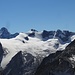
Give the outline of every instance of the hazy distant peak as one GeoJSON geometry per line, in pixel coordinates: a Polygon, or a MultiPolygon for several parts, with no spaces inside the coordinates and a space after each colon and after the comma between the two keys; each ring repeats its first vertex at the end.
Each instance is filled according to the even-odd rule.
{"type": "Polygon", "coordinates": [[[4,27],[3,26],[0,30],[0,32],[8,32],[8,29],[4,27]]]}
{"type": "Polygon", "coordinates": [[[4,38],[8,39],[16,37],[18,34],[19,33],[12,34],[9,32],[7,28],[3,27],[0,29],[0,38],[4,38]]]}

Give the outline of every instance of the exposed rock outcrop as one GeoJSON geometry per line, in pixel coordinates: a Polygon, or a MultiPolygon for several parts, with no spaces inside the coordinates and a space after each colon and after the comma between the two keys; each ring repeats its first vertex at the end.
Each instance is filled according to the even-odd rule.
{"type": "Polygon", "coordinates": [[[48,57],[44,58],[42,62],[39,67],[38,67],[36,72],[35,75],[75,75],[75,40],[69,44],[64,51],[58,51],[55,53],[49,55],[48,57]]]}

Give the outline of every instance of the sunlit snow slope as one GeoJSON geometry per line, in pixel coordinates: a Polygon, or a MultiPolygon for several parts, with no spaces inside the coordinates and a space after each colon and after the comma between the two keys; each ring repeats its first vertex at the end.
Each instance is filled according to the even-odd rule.
{"type": "Polygon", "coordinates": [[[5,68],[12,58],[13,57],[20,51],[22,51],[24,54],[24,52],[29,53],[33,56],[36,57],[39,55],[43,58],[47,56],[51,53],[53,53],[57,51],[58,50],[64,50],[65,48],[69,43],[75,39],[75,34],[74,32],[66,31],[56,30],[58,31],[48,31],[44,30],[40,32],[36,31],[38,30],[32,29],[28,32],[26,33],[18,33],[12,34],[4,27],[0,29],[0,42],[2,45],[4,52],[3,57],[1,63],[1,67],[4,68],[5,68]]]}
{"type": "MultiPolygon", "coordinates": [[[[12,57],[20,51],[21,51],[25,52],[26,50],[26,52],[31,54],[36,57],[36,55],[40,54],[41,55],[44,57],[49,55],[49,54],[57,51],[58,50],[63,50],[66,46],[68,43],[64,44],[61,44],[59,40],[57,39],[50,39],[46,41],[44,41],[36,37],[31,37],[24,33],[20,33],[19,35],[14,38],[10,39],[0,39],[0,41],[3,47],[5,54],[3,57],[1,64],[2,67],[5,68],[7,64],[8,64],[12,57]],[[27,37],[28,39],[29,40],[26,39],[27,37]]],[[[40,36],[39,36],[40,38],[42,37],[40,36]]]]}

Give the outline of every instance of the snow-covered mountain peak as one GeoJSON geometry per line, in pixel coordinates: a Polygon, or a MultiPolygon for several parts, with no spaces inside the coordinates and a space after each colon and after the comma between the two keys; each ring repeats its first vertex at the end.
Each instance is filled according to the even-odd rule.
{"type": "Polygon", "coordinates": [[[17,39],[21,39],[22,40],[26,38],[24,37],[28,37],[28,35],[24,33],[19,33],[19,35],[14,38],[17,39]]]}
{"type": "MultiPolygon", "coordinates": [[[[14,65],[15,63],[16,62],[16,64],[20,65],[20,67],[22,67],[22,69],[26,71],[25,72],[29,75],[28,72],[32,70],[33,65],[31,66],[30,67],[29,63],[34,64],[36,65],[35,63],[37,63],[37,62],[40,63],[44,57],[48,56],[49,54],[54,53],[57,51],[62,50],[60,51],[64,50],[67,45],[73,40],[74,40],[75,36],[75,33],[67,31],[63,31],[59,30],[55,31],[45,31],[47,30],[40,31],[40,32],[33,29],[32,30],[26,33],[22,33],[16,34],[17,35],[12,38],[11,37],[9,38],[6,37],[5,39],[3,38],[0,39],[1,45],[2,43],[3,51],[4,51],[2,55],[1,66],[3,69],[7,69],[8,71],[8,66],[10,67],[9,70],[10,71],[10,68],[14,66],[15,67],[14,65]],[[15,61],[21,61],[23,64],[17,62],[15,61]],[[6,64],[11,64],[9,65],[13,64],[13,66],[10,66],[6,64]],[[26,67],[27,65],[28,67],[27,69],[26,67]],[[20,57],[21,59],[21,60],[19,59],[20,57]],[[22,65],[23,66],[25,67],[23,68],[22,65]],[[32,56],[32,60],[31,58],[32,56]]],[[[13,37],[13,34],[8,35],[10,36],[12,35],[13,37]]],[[[17,67],[19,68],[19,67],[18,65],[17,67]]],[[[11,72],[9,72],[10,75],[11,72]]],[[[15,71],[14,68],[13,70],[15,71]]],[[[12,69],[11,71],[13,72],[12,69]]],[[[37,66],[38,65],[39,65],[38,63],[37,66]]]]}

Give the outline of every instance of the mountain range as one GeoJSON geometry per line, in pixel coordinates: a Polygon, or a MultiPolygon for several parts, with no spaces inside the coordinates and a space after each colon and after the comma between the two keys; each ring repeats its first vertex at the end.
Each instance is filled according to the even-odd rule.
{"type": "Polygon", "coordinates": [[[73,32],[65,30],[62,31],[58,29],[57,31],[49,31],[45,30],[41,31],[38,31],[34,29],[32,29],[29,31],[25,33],[25,32],[11,34],[5,27],[4,27],[0,29],[0,70],[3,75],[75,75],[75,50],[74,52],[75,48],[75,32],[73,32]]]}

